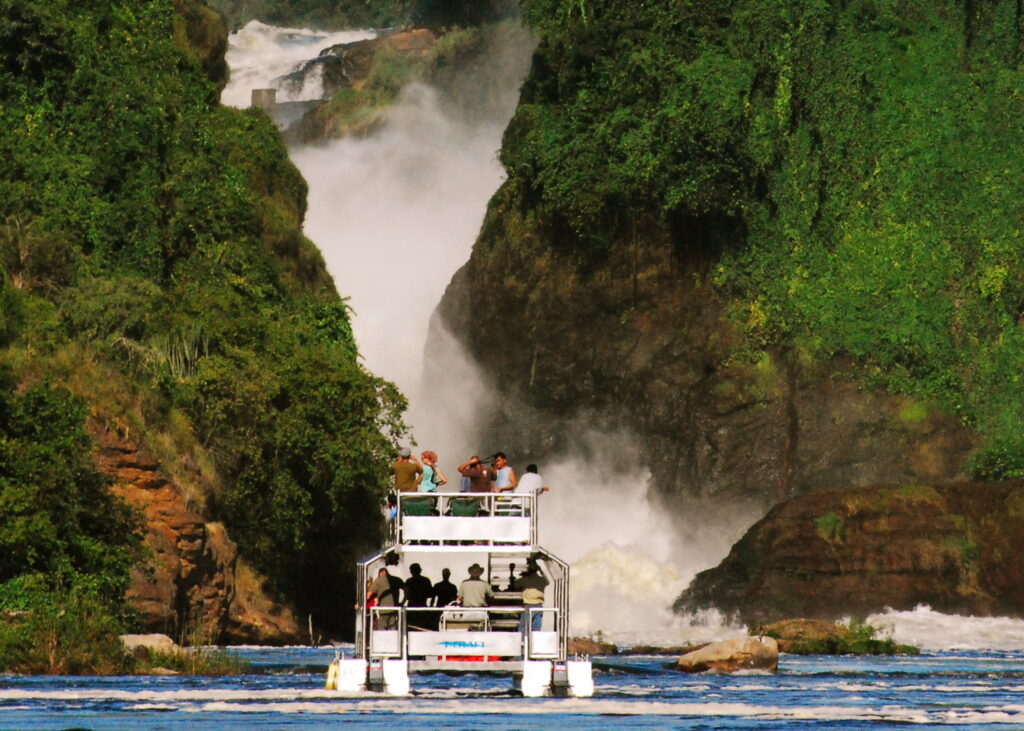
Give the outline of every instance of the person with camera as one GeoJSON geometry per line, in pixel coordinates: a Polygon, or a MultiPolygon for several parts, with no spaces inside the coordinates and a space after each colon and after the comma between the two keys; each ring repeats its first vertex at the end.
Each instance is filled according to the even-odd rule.
{"type": "Polygon", "coordinates": [[[469,461],[458,467],[459,473],[469,478],[470,482],[470,492],[475,493],[483,493],[492,491],[492,471],[490,467],[483,464],[478,456],[472,456],[469,461]]]}

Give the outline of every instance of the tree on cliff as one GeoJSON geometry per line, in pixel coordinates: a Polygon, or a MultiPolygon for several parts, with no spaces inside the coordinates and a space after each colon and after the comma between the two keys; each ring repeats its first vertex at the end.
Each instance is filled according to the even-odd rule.
{"type": "MultiPolygon", "coordinates": [[[[194,42],[209,35],[195,28],[183,36],[178,14],[189,2],[94,0],[4,0],[0,21],[0,244],[0,346],[19,389],[47,380],[83,398],[95,419],[130,433],[170,471],[197,488],[191,498],[209,518],[223,520],[245,556],[267,575],[272,590],[332,627],[343,620],[344,594],[351,592],[350,560],[379,538],[379,489],[405,402],[392,385],[366,372],[359,363],[345,307],[316,249],[301,233],[306,190],[270,120],[260,111],[220,108],[217,87],[207,78],[194,42]]],[[[23,489],[16,475],[4,490],[23,489]]],[[[47,503],[47,511],[58,513],[67,506],[47,503]]]]}

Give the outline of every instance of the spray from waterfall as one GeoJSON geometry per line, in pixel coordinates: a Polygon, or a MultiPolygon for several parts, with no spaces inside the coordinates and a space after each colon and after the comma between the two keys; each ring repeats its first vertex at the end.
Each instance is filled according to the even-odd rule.
{"type": "MultiPolygon", "coordinates": [[[[424,84],[408,85],[380,131],[368,138],[347,138],[316,147],[294,147],[290,154],[309,184],[309,206],[304,232],[320,247],[339,291],[353,307],[353,330],[368,369],[396,383],[410,399],[408,419],[419,448],[436,450],[450,479],[466,457],[501,447],[480,444],[475,437],[479,418],[496,400],[496,391],[453,336],[434,322],[430,368],[446,376],[423,392],[424,353],[432,315],[452,275],[468,258],[490,199],[505,177],[496,155],[528,65],[533,43],[523,31],[500,36],[511,43],[492,49],[495,58],[481,66],[494,77],[462,84],[462,95],[448,96],[424,84]],[[474,105],[466,94],[474,89],[489,89],[490,101],[474,105]],[[496,85],[508,91],[495,105],[492,92],[496,85]]],[[[702,545],[684,541],[660,508],[647,499],[648,472],[640,462],[632,435],[586,431],[581,425],[579,439],[586,442],[591,457],[541,465],[541,474],[552,489],[543,499],[541,535],[546,546],[572,564],[573,632],[603,635],[622,644],[648,643],[669,644],[736,633],[713,614],[685,621],[671,614],[670,604],[695,573],[721,559],[736,534],[702,545]]],[[[325,46],[359,37],[357,33],[333,34],[275,28],[252,22],[231,39],[232,81],[223,95],[226,103],[248,105],[248,84],[269,85],[325,46]]],[[[512,455],[521,473],[530,455],[512,455]]]]}

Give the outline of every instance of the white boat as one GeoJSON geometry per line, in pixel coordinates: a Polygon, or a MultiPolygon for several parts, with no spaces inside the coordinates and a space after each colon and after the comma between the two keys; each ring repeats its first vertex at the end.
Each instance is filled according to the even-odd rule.
{"type": "Polygon", "coordinates": [[[538,545],[537,526],[539,504],[538,495],[482,493],[401,493],[387,546],[358,563],[356,592],[358,598],[354,657],[338,656],[328,669],[327,688],[346,692],[377,691],[393,695],[407,695],[411,689],[410,675],[441,672],[456,678],[463,673],[485,673],[511,676],[514,688],[529,698],[547,695],[585,697],[593,694],[592,665],[588,657],[568,658],[569,606],[569,565],[538,545]],[[495,596],[487,607],[444,607],[374,606],[367,609],[368,578],[376,577],[380,568],[387,568],[392,575],[406,577],[412,563],[449,564],[458,578],[469,561],[479,561],[495,596]],[[526,606],[512,582],[534,560],[548,580],[543,605],[526,606]]]}

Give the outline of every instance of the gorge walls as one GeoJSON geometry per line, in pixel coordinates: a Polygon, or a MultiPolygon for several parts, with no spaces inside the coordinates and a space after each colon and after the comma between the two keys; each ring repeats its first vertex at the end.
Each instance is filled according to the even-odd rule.
{"type": "Polygon", "coordinates": [[[1013,2],[966,11],[948,2],[913,9],[881,2],[800,7],[669,3],[654,9],[613,3],[573,8],[539,0],[524,3],[524,15],[542,39],[501,152],[510,178],[493,200],[472,257],[453,280],[439,309],[444,325],[484,366],[502,396],[488,427],[509,450],[551,455],[579,449],[565,425],[579,419],[632,432],[650,469],[653,493],[684,517],[741,516],[749,523],[778,500],[819,488],[1012,476],[1022,453],[1014,435],[1020,394],[1011,375],[1024,354],[1016,312],[1024,294],[1016,283],[1023,267],[1014,232],[1024,180],[1003,152],[1020,146],[1018,104],[999,89],[1020,87],[1019,22],[1013,2]],[[982,182],[994,174],[1001,181],[997,192],[982,182]]]}

